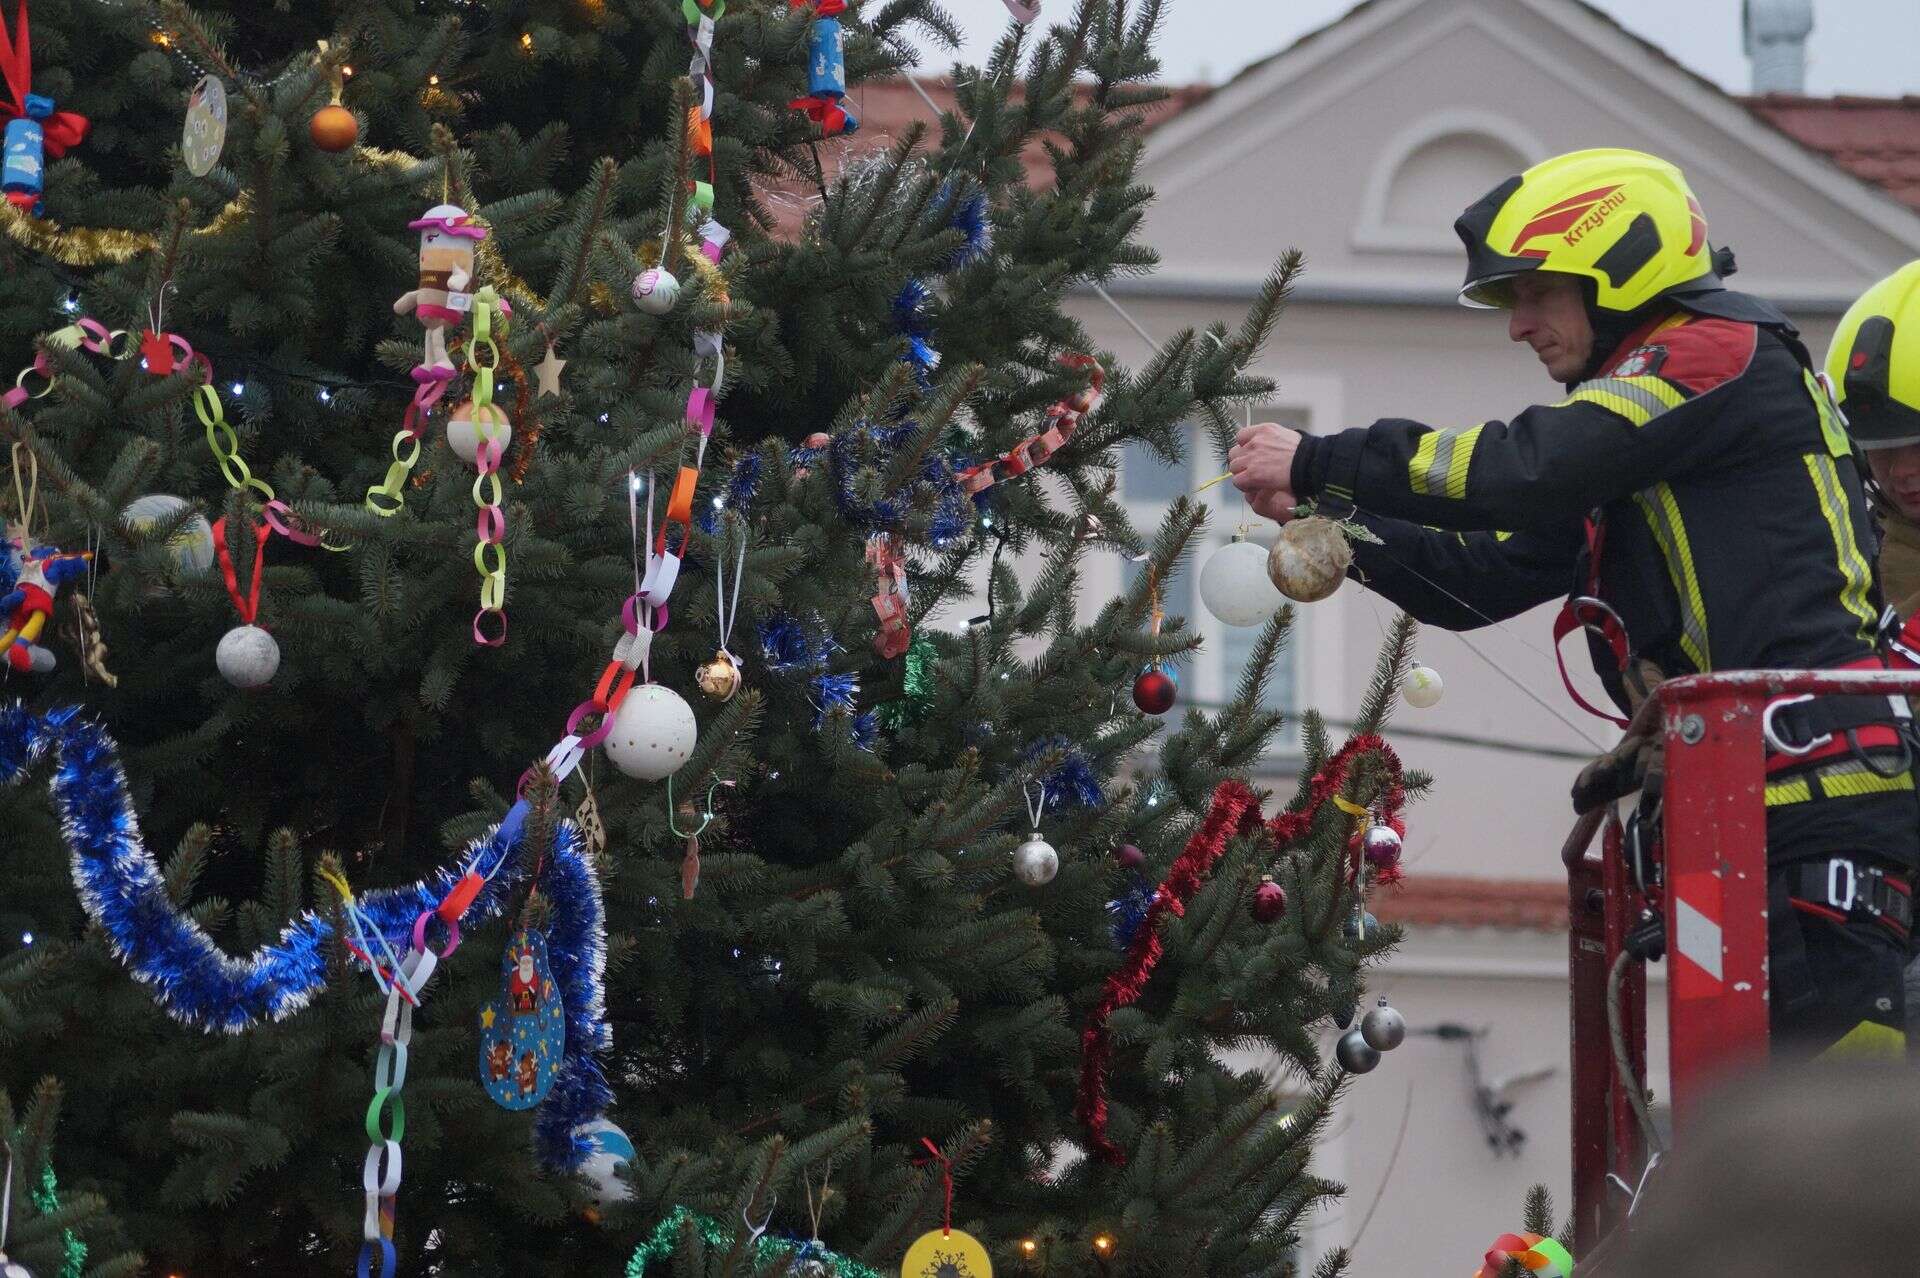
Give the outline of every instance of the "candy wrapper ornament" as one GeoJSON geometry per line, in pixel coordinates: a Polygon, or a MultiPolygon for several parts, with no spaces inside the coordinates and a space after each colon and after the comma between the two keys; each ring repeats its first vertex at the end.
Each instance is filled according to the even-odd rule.
{"type": "Polygon", "coordinates": [[[809,27],[808,96],[790,101],[790,108],[803,112],[821,128],[823,135],[832,136],[856,132],[860,123],[845,107],[845,72],[843,36],[837,16],[846,10],[844,0],[788,0],[792,9],[812,8],[815,16],[809,27]]]}
{"type": "Polygon", "coordinates": [[[456,374],[447,350],[444,329],[450,324],[458,324],[472,306],[476,246],[489,232],[464,210],[449,203],[433,207],[407,226],[420,232],[418,286],[394,302],[395,314],[413,314],[426,331],[422,364],[413,371],[414,381],[448,381],[456,374]]]}
{"type": "Polygon", "coordinates": [[[565,1017],[560,995],[550,969],[545,934],[522,926],[503,955],[500,995],[482,1006],[479,1017],[481,1031],[479,1055],[482,1084],[490,1098],[507,1110],[528,1110],[539,1104],[550,1091],[565,1048],[565,1017]]]}
{"type": "Polygon", "coordinates": [[[30,92],[32,73],[29,16],[26,0],[20,0],[12,36],[0,21],[0,75],[5,81],[11,100],[0,99],[0,117],[9,119],[4,134],[4,157],[0,161],[0,187],[9,203],[37,217],[42,210],[45,159],[61,157],[85,138],[90,122],[78,113],[57,110],[53,99],[30,92]]]}

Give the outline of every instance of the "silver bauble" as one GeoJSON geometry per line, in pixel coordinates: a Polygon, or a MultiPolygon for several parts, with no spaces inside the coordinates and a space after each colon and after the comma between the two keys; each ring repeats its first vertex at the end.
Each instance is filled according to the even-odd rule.
{"type": "Polygon", "coordinates": [[[1338,589],[1352,560],[1352,548],[1339,525],[1324,517],[1315,516],[1290,522],[1281,530],[1269,554],[1268,571],[1272,583],[1288,597],[1304,604],[1327,598],[1338,589]]]}
{"type": "Polygon", "coordinates": [[[674,308],[680,289],[680,284],[672,273],[662,268],[651,268],[643,272],[634,279],[631,289],[632,297],[642,311],[655,316],[665,315],[674,308]]]}
{"type": "Polygon", "coordinates": [[[1362,1036],[1368,1045],[1381,1052],[1393,1050],[1405,1040],[1406,1024],[1404,1017],[1382,997],[1374,1008],[1367,1013],[1361,1022],[1360,1029],[1362,1036]]]}
{"type": "Polygon", "coordinates": [[[1340,1038],[1336,1050],[1336,1061],[1345,1072],[1356,1075],[1368,1073],[1378,1065],[1382,1054],[1365,1040],[1361,1030],[1356,1028],[1347,1030],[1340,1038]]]}
{"type": "Polygon", "coordinates": [[[249,624],[233,628],[225,634],[216,649],[216,665],[221,675],[236,688],[248,690],[263,686],[272,679],[280,663],[281,655],[277,643],[271,634],[257,626],[249,624]]]}
{"type": "Polygon", "coordinates": [[[1013,851],[1013,869],[1016,877],[1026,886],[1036,888],[1044,886],[1053,880],[1059,868],[1059,858],[1055,849],[1036,832],[1013,851]]]}

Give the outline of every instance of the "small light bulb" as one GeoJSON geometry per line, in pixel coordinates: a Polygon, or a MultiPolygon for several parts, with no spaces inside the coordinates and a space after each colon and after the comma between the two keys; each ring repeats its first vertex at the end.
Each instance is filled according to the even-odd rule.
{"type": "Polygon", "coordinates": [[[1099,1252],[1104,1254],[1110,1251],[1114,1245],[1114,1240],[1108,1235],[1100,1234],[1093,1241],[1093,1246],[1099,1252]]]}
{"type": "Polygon", "coordinates": [[[598,421],[602,424],[608,423],[610,419],[610,414],[604,413],[599,416],[598,421]]]}
{"type": "Polygon", "coordinates": [[[330,403],[332,398],[332,393],[330,389],[322,386],[318,392],[318,397],[321,403],[330,403]]]}
{"type": "Polygon", "coordinates": [[[35,940],[34,935],[31,931],[22,932],[21,939],[22,946],[32,946],[35,940]]]}
{"type": "Polygon", "coordinates": [[[1030,1257],[1036,1254],[1038,1249],[1038,1245],[1036,1241],[1032,1239],[1023,1239],[1020,1244],[1021,1251],[1026,1256],[1030,1257]]]}
{"type": "Polygon", "coordinates": [[[164,49],[171,47],[172,41],[171,37],[165,32],[155,32],[152,39],[155,44],[164,49]]]}
{"type": "Polygon", "coordinates": [[[74,293],[70,293],[60,302],[60,310],[69,315],[78,313],[81,308],[80,298],[74,293]]]}
{"type": "Polygon", "coordinates": [[[430,74],[428,78],[428,83],[430,87],[437,87],[440,83],[440,77],[436,74],[430,74]]]}
{"type": "Polygon", "coordinates": [[[629,484],[630,492],[637,493],[641,490],[642,482],[640,478],[636,473],[629,472],[629,484]]]}
{"type": "Polygon", "coordinates": [[[343,77],[348,78],[352,77],[354,73],[354,68],[350,65],[343,65],[342,70],[343,77]]]}
{"type": "Polygon", "coordinates": [[[716,509],[720,509],[724,507],[725,501],[724,495],[715,495],[712,500],[712,506],[716,509]]]}
{"type": "Polygon", "coordinates": [[[236,381],[231,384],[230,391],[235,396],[241,396],[244,392],[244,383],[240,381],[236,381]]]}
{"type": "Polygon", "coordinates": [[[533,40],[530,33],[522,33],[520,40],[521,47],[526,50],[531,50],[533,47],[533,40]]]}

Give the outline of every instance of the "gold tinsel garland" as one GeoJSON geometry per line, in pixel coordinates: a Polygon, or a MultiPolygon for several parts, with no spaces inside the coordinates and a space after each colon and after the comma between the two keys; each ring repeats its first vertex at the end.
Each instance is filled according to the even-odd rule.
{"type": "MultiPolygon", "coordinates": [[[[50,221],[30,216],[11,204],[0,203],[0,230],[20,245],[70,266],[83,267],[122,263],[159,247],[159,239],[152,234],[116,228],[64,228],[50,221]]],[[[244,192],[226,205],[209,224],[192,232],[196,237],[220,234],[244,217],[251,210],[251,194],[244,192]]]]}

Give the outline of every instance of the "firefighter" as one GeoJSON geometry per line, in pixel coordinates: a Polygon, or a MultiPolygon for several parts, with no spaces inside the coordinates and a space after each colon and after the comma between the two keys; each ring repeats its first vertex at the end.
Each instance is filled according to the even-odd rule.
{"type": "MultiPolygon", "coordinates": [[[[1850,307],[1835,331],[1826,359],[1827,382],[1843,409],[1852,443],[1865,457],[1871,480],[1868,491],[1882,526],[1877,565],[1885,595],[1898,617],[1912,620],[1920,610],[1920,262],[1916,260],[1873,286],[1850,307]]],[[[1907,1010],[1910,1038],[1920,1031],[1920,954],[1911,955],[1906,972],[1907,1010]]]]}
{"type": "MultiPolygon", "coordinates": [[[[1468,253],[1462,303],[1508,310],[1510,339],[1528,344],[1566,395],[1503,420],[1446,430],[1399,418],[1313,438],[1268,422],[1243,430],[1229,456],[1235,482],[1258,511],[1283,522],[1306,499],[1348,511],[1381,540],[1355,546],[1355,575],[1423,622],[1457,630],[1490,624],[1565,595],[1555,638],[1582,631],[1621,724],[1661,678],[1717,669],[1877,665],[1879,605],[1868,510],[1847,433],[1790,321],[1771,303],[1725,288],[1732,255],[1709,247],[1705,217],[1678,168],[1645,153],[1607,148],[1560,155],[1507,180],[1465,211],[1454,225],[1468,253]]],[[[1769,876],[1770,1013],[1776,1055],[1904,1053],[1903,979],[1920,822],[1899,704],[1886,697],[1834,697],[1781,706],[1772,714],[1766,791],[1769,876]]]]}
{"type": "Polygon", "coordinates": [[[1843,409],[1853,444],[1865,454],[1872,481],[1869,491],[1884,529],[1878,564],[1887,600],[1904,619],[1920,611],[1920,261],[1914,261],[1872,287],[1844,314],[1828,350],[1826,367],[1829,384],[1843,409]]]}

